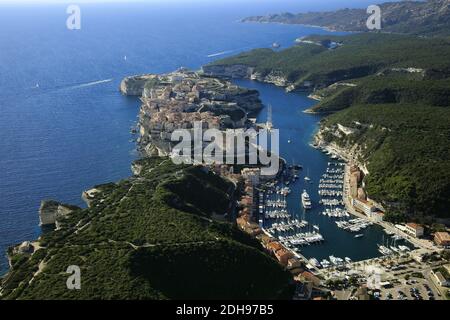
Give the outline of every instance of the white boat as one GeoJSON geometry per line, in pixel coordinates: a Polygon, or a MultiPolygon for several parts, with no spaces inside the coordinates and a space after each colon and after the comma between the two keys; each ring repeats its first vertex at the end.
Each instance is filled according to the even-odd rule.
{"type": "Polygon", "coordinates": [[[309,168],[307,171],[307,174],[304,178],[305,182],[310,182],[311,180],[309,177],[309,168]]]}
{"type": "Polygon", "coordinates": [[[347,257],[344,258],[346,263],[352,263],[352,262],[351,258],[347,257]]]}
{"type": "Polygon", "coordinates": [[[321,266],[321,265],[317,259],[313,258],[312,257],[309,261],[309,263],[313,266],[317,268],[320,268],[321,266]]]}
{"type": "Polygon", "coordinates": [[[379,245],[378,248],[379,248],[378,251],[383,255],[388,255],[392,254],[392,251],[388,248],[382,245],[379,245]]]}
{"type": "Polygon", "coordinates": [[[331,265],[329,261],[325,259],[324,259],[320,262],[323,268],[327,268],[331,266],[329,265],[331,265]]]}
{"type": "Polygon", "coordinates": [[[364,234],[358,234],[353,237],[355,238],[360,238],[364,236],[364,234]]]}
{"type": "Polygon", "coordinates": [[[342,258],[336,257],[331,255],[330,257],[329,255],[329,258],[332,264],[336,266],[342,266],[344,261],[342,258]]]}
{"type": "Polygon", "coordinates": [[[306,209],[311,209],[312,205],[309,194],[308,194],[306,190],[304,190],[301,196],[302,204],[305,210],[306,209]]]}

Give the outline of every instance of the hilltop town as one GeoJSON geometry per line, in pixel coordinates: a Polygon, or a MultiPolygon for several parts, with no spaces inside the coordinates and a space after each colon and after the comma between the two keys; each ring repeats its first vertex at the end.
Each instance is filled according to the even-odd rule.
{"type": "Polygon", "coordinates": [[[139,115],[139,145],[146,155],[169,155],[170,151],[173,146],[171,142],[171,135],[174,130],[181,129],[193,130],[194,122],[202,122],[203,129],[216,129],[220,130],[242,128],[249,126],[249,118],[257,113],[262,107],[258,91],[246,89],[237,86],[228,81],[206,76],[201,73],[182,68],[174,72],[161,75],[147,75],[130,77],[123,80],[121,86],[121,93],[128,95],[140,95],[142,103],[139,115]]]}

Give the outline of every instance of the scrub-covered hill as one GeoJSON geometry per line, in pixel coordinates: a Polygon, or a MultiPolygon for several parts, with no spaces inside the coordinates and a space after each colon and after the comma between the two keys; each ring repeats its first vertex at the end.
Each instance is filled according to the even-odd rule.
{"type": "Polygon", "coordinates": [[[291,295],[289,282],[290,276],[278,263],[263,252],[258,242],[229,223],[212,220],[212,214],[222,215],[228,212],[235,188],[233,184],[200,167],[176,166],[167,157],[137,161],[134,168],[139,168],[139,175],[124,181],[97,186],[95,196],[90,200],[90,208],[76,211],[59,221],[60,229],[43,235],[33,245],[34,253],[10,251],[12,269],[3,281],[1,291],[3,299],[226,299],[268,299],[287,298],[291,295]],[[78,265],[81,270],[81,290],[67,290],[66,281],[69,276],[66,272],[69,265],[78,265]]]}

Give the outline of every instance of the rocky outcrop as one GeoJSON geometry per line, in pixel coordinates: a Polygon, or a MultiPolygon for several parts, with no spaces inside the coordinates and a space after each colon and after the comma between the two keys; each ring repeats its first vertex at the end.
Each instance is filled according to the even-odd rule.
{"type": "Polygon", "coordinates": [[[39,210],[40,226],[56,225],[57,229],[58,227],[59,220],[62,220],[64,217],[77,210],[80,210],[80,208],[71,205],[67,205],[51,200],[41,201],[41,205],[39,210]]]}
{"type": "Polygon", "coordinates": [[[98,194],[102,191],[97,188],[93,188],[88,190],[87,190],[82,193],[82,197],[83,201],[87,204],[88,207],[90,207],[93,201],[97,194],[98,194]]]}
{"type": "Polygon", "coordinates": [[[143,93],[145,85],[148,81],[155,78],[155,75],[148,74],[146,75],[140,75],[127,77],[122,80],[120,86],[120,90],[122,94],[129,96],[141,96],[143,93]]]}
{"type": "Polygon", "coordinates": [[[280,87],[284,87],[289,92],[298,89],[294,83],[290,82],[287,78],[281,71],[273,70],[267,74],[264,74],[255,70],[255,68],[248,66],[240,64],[227,64],[223,65],[209,65],[202,67],[202,72],[207,75],[216,77],[237,79],[235,78],[249,79],[261,82],[273,84],[280,87]]]}
{"type": "Polygon", "coordinates": [[[319,149],[325,150],[330,153],[336,155],[347,162],[356,164],[366,175],[370,173],[367,168],[367,162],[363,160],[362,152],[362,148],[359,144],[354,144],[349,143],[341,144],[336,141],[340,140],[343,136],[347,136],[353,134],[355,129],[349,128],[338,124],[337,126],[332,128],[328,127],[322,125],[319,130],[314,137],[314,146],[319,149]],[[324,137],[331,135],[337,138],[331,140],[324,137]]]}

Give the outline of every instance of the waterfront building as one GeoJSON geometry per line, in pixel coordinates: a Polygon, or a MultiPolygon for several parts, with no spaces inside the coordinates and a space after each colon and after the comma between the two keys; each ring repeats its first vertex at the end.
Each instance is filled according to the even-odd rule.
{"type": "Polygon", "coordinates": [[[352,204],[355,209],[363,213],[367,216],[370,217],[374,212],[378,211],[376,207],[371,204],[370,202],[353,198],[352,200],[352,204]]]}
{"type": "Polygon", "coordinates": [[[405,226],[405,227],[404,231],[410,235],[416,238],[422,237],[424,234],[424,230],[423,226],[420,225],[415,223],[407,223],[405,226]]]}
{"type": "Polygon", "coordinates": [[[384,212],[380,211],[374,211],[373,213],[372,211],[369,217],[376,223],[382,222],[384,218],[384,212]]]}
{"type": "Polygon", "coordinates": [[[308,271],[304,271],[296,278],[300,281],[304,282],[308,282],[312,283],[314,287],[319,287],[321,284],[321,279],[316,276],[312,273],[308,271]]]}
{"type": "Polygon", "coordinates": [[[356,198],[358,195],[358,181],[357,176],[352,174],[350,177],[350,194],[352,198],[356,198]]]}
{"type": "Polygon", "coordinates": [[[434,241],[436,244],[437,245],[441,247],[448,248],[450,247],[450,234],[447,232],[436,232],[434,236],[434,241]]]}
{"type": "Polygon", "coordinates": [[[254,237],[255,237],[263,233],[262,229],[259,226],[259,225],[250,221],[250,216],[248,215],[243,215],[236,219],[236,222],[238,226],[241,230],[254,237]]]}
{"type": "Polygon", "coordinates": [[[266,249],[272,253],[275,254],[275,252],[283,248],[283,247],[279,242],[275,241],[274,241],[267,244],[266,249]]]}
{"type": "Polygon", "coordinates": [[[275,240],[271,237],[265,234],[262,234],[258,236],[258,240],[261,242],[264,247],[268,247],[267,246],[269,243],[274,241],[275,240]]]}
{"type": "Polygon", "coordinates": [[[304,266],[303,265],[302,263],[299,259],[293,258],[292,258],[288,260],[287,267],[290,269],[300,268],[304,266]]]}
{"type": "Polygon", "coordinates": [[[287,267],[288,263],[288,260],[294,257],[293,253],[292,252],[285,249],[286,248],[281,248],[275,252],[275,256],[280,263],[281,264],[287,267]]]}

